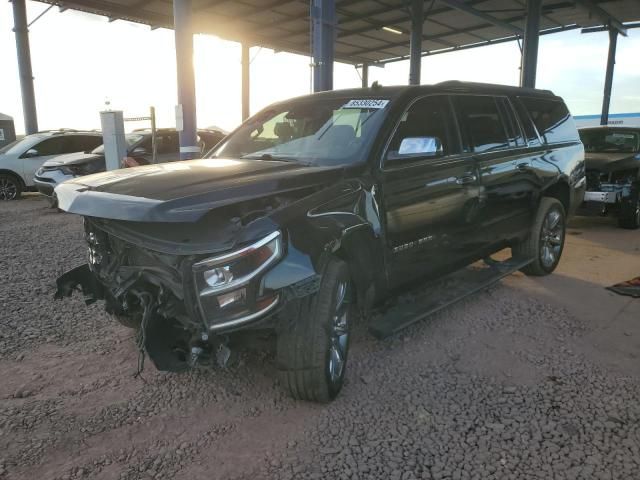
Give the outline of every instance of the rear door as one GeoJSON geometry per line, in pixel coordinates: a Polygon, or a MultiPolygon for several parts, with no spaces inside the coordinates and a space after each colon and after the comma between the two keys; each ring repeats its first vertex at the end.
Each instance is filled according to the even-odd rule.
{"type": "Polygon", "coordinates": [[[529,225],[533,190],[533,185],[527,178],[530,174],[530,163],[519,125],[514,117],[508,98],[500,96],[484,95],[456,95],[454,101],[462,135],[464,150],[473,154],[477,162],[480,174],[481,198],[478,222],[484,249],[491,250],[494,245],[519,235],[529,225]]]}
{"type": "Polygon", "coordinates": [[[468,255],[475,236],[475,213],[477,209],[479,189],[478,174],[473,157],[461,153],[459,137],[449,98],[444,95],[432,95],[418,99],[405,111],[388,144],[383,160],[381,175],[381,184],[384,212],[389,279],[392,287],[396,287],[420,277],[439,274],[459,263],[468,255]]]}

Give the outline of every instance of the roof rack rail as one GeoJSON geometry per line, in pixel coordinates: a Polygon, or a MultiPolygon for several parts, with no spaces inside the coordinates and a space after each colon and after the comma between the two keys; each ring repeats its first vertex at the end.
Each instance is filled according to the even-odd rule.
{"type": "Polygon", "coordinates": [[[544,89],[539,89],[528,87],[521,87],[509,85],[494,84],[490,83],[473,82],[457,80],[445,80],[434,85],[441,86],[445,86],[455,87],[460,90],[472,90],[472,87],[476,86],[491,87],[499,87],[503,88],[505,87],[515,89],[534,90],[540,93],[545,93],[551,95],[555,95],[552,90],[544,89]]]}
{"type": "Polygon", "coordinates": [[[53,133],[72,132],[76,132],[79,130],[67,128],[57,128],[59,129],[40,130],[37,132],[35,133],[53,133]]]}

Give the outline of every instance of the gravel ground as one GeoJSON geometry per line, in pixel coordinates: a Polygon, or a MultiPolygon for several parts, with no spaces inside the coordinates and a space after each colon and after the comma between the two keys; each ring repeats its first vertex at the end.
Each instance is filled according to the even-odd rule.
{"type": "MultiPolygon", "coordinates": [[[[48,209],[44,201],[33,195],[21,201],[0,204],[0,258],[5,280],[0,286],[0,479],[321,479],[635,479],[640,478],[640,380],[637,367],[640,353],[639,302],[605,292],[589,272],[571,276],[571,269],[608,269],[606,258],[625,258],[623,267],[640,273],[640,235],[636,232],[616,233],[628,236],[619,251],[592,238],[588,222],[572,232],[563,263],[555,278],[534,280],[517,273],[486,292],[462,302],[386,341],[376,341],[365,333],[365,325],[357,325],[345,387],[340,397],[330,406],[292,401],[277,384],[272,337],[248,337],[241,343],[228,369],[200,368],[184,374],[159,373],[148,363],[142,378],[133,378],[137,358],[131,331],[111,321],[98,304],[87,308],[80,298],[56,302],[52,300],[55,275],[82,262],[85,254],[80,219],[48,209]]],[[[596,222],[593,228],[606,233],[612,226],[596,222]]]]}

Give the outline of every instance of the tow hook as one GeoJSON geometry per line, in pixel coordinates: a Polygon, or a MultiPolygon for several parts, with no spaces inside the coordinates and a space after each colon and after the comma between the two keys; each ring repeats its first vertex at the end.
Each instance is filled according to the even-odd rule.
{"type": "Polygon", "coordinates": [[[198,362],[198,361],[203,354],[204,353],[204,349],[198,346],[193,346],[191,349],[191,354],[189,358],[188,363],[191,368],[195,367],[198,362]]]}
{"type": "Polygon", "coordinates": [[[224,368],[227,366],[229,359],[231,355],[231,351],[228,347],[225,342],[220,342],[216,351],[216,360],[220,368],[224,368]]]}

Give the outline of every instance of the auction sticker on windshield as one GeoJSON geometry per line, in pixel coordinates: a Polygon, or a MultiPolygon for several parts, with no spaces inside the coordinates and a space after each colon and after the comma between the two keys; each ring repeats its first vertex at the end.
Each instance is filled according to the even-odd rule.
{"type": "Polygon", "coordinates": [[[346,104],[341,108],[359,108],[380,109],[384,108],[389,102],[389,100],[377,99],[352,99],[346,104]]]}

